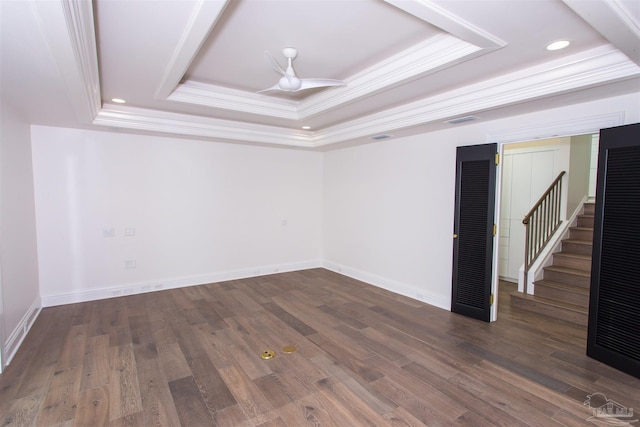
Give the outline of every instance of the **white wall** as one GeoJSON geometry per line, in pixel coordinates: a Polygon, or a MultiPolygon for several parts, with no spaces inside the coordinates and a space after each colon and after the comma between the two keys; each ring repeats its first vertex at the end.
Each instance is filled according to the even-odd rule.
{"type": "Polygon", "coordinates": [[[8,364],[40,310],[37,248],[33,180],[31,160],[30,128],[27,120],[23,117],[8,104],[3,103],[2,108],[0,132],[0,234],[1,280],[0,335],[2,347],[2,366],[8,364]]]}
{"type": "Polygon", "coordinates": [[[571,155],[569,175],[567,209],[568,215],[571,215],[576,209],[580,207],[581,201],[588,196],[590,183],[589,179],[592,148],[592,134],[576,136],[571,138],[571,155]]]}
{"type": "Polygon", "coordinates": [[[517,134],[524,140],[549,137],[566,129],[587,132],[594,116],[611,114],[628,123],[640,121],[637,93],[494,121],[482,121],[436,132],[321,153],[135,135],[34,126],[32,132],[41,287],[44,306],[158,289],[321,265],[444,308],[450,307],[455,150],[457,146],[507,140],[517,134]],[[135,228],[135,236],[124,236],[125,228],[135,228]],[[136,268],[126,269],[126,262],[135,260],[136,268]],[[112,228],[115,237],[103,237],[112,228]]]}
{"type": "Polygon", "coordinates": [[[323,256],[327,267],[365,280],[416,298],[425,299],[439,306],[449,306],[447,296],[450,291],[451,239],[453,216],[453,199],[455,168],[455,143],[444,143],[435,135],[419,136],[329,152],[325,154],[324,182],[324,209],[323,256]]]}
{"type": "Polygon", "coordinates": [[[448,310],[451,298],[452,241],[454,198],[455,152],[457,146],[507,141],[517,135],[520,141],[551,137],[569,130],[579,133],[593,132],[593,123],[598,123],[597,116],[609,114],[620,117],[624,123],[640,122],[640,96],[633,94],[498,120],[462,125],[446,130],[327,152],[324,159],[323,231],[323,260],[326,267],[448,310]]]}
{"type": "Polygon", "coordinates": [[[41,296],[45,306],[112,296],[317,266],[321,264],[321,225],[322,153],[146,136],[34,126],[32,130],[41,296]],[[134,229],[134,236],[124,236],[127,228],[134,229]],[[127,268],[127,262],[135,261],[135,268],[127,268]],[[112,228],[115,236],[105,237],[112,228]]]}

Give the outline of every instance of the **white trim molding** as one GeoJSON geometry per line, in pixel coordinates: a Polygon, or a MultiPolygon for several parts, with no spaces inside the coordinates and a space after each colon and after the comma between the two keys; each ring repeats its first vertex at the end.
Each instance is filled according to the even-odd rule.
{"type": "Polygon", "coordinates": [[[167,68],[156,94],[156,98],[210,107],[296,120],[303,120],[318,114],[332,110],[348,103],[401,83],[420,77],[505,46],[505,42],[465,21],[432,2],[425,0],[405,1],[385,0],[391,5],[445,31],[357,74],[345,79],[346,86],[319,93],[301,102],[281,100],[263,95],[229,89],[187,80],[183,84],[179,83],[189,65],[197,55],[198,51],[224,11],[228,0],[200,0],[196,7],[167,68]],[[288,111],[293,106],[294,112],[288,111]]]}
{"type": "MultiPolygon", "coordinates": [[[[231,121],[152,110],[105,105],[96,118],[94,124],[141,130],[165,132],[172,134],[301,147],[315,148],[381,133],[388,133],[398,129],[429,123],[497,107],[501,107],[640,76],[640,68],[611,45],[605,45],[591,50],[460,88],[315,132],[304,132],[292,129],[231,121]]],[[[615,126],[616,119],[609,121],[615,126]]],[[[601,125],[591,121],[592,126],[601,125]]],[[[505,142],[499,139],[491,142],[505,142]]]]}
{"type": "Polygon", "coordinates": [[[94,121],[94,124],[112,127],[167,133],[173,136],[192,136],[235,141],[261,143],[273,145],[282,145],[295,146],[303,148],[312,148],[314,144],[310,140],[311,132],[264,125],[254,124],[197,116],[109,104],[105,105],[94,121]]]}
{"type": "Polygon", "coordinates": [[[625,122],[625,111],[615,113],[592,116],[569,120],[562,120],[558,121],[519,127],[515,129],[499,131],[487,134],[486,138],[486,142],[497,143],[507,143],[527,141],[539,139],[545,139],[578,135],[593,133],[598,133],[600,129],[623,125],[625,122]]]}
{"type": "Polygon", "coordinates": [[[561,0],[577,14],[637,64],[640,65],[640,24],[636,14],[628,10],[623,1],[619,0],[593,1],[575,0],[561,0]]]}
{"type": "Polygon", "coordinates": [[[388,3],[453,35],[461,39],[480,47],[484,49],[494,49],[506,46],[506,42],[495,36],[477,27],[471,23],[457,16],[430,0],[383,0],[388,3]]]}
{"type": "Polygon", "coordinates": [[[390,87],[454,65],[486,52],[478,47],[448,34],[440,34],[368,68],[357,74],[345,79],[346,85],[319,93],[301,101],[292,101],[244,91],[230,89],[218,86],[188,80],[179,85],[166,99],[210,107],[295,120],[304,120],[318,114],[326,112],[390,87]]]}
{"type": "Polygon", "coordinates": [[[194,81],[186,81],[178,86],[167,98],[167,100],[187,103],[228,110],[240,111],[248,113],[294,120],[298,120],[298,102],[289,100],[271,97],[194,81]]]}
{"type": "Polygon", "coordinates": [[[346,86],[336,88],[329,91],[322,92],[302,102],[298,109],[300,119],[305,119],[313,116],[339,107],[402,83],[410,81],[449,67],[488,52],[487,51],[448,34],[440,34],[414,46],[375,65],[355,75],[345,79],[346,86]]]}
{"type": "Polygon", "coordinates": [[[7,339],[3,346],[3,367],[7,367],[15,355],[18,349],[26,337],[29,331],[38,317],[42,309],[41,298],[37,297],[7,339]]]}
{"type": "Polygon", "coordinates": [[[451,303],[450,298],[444,298],[441,296],[433,294],[415,286],[403,283],[334,262],[325,259],[322,263],[322,267],[329,270],[361,281],[366,283],[415,300],[420,301],[445,310],[450,311],[451,303]]]}
{"type": "MultiPolygon", "coordinates": [[[[628,57],[635,55],[618,40],[625,31],[633,35],[632,42],[640,37],[637,23],[618,0],[603,2],[609,15],[615,16],[622,29],[610,38],[614,44],[605,45],[453,90],[424,98],[408,104],[311,132],[302,132],[296,129],[299,121],[346,105],[353,101],[505,46],[504,42],[450,13],[430,0],[388,0],[389,3],[446,31],[345,80],[347,85],[316,94],[302,101],[293,101],[193,82],[178,83],[206,38],[224,13],[228,0],[197,0],[191,18],[168,65],[156,94],[159,99],[208,106],[213,108],[246,112],[265,117],[275,117],[291,120],[291,126],[271,126],[141,108],[123,108],[101,103],[92,2],[76,0],[31,1],[42,31],[66,85],[76,114],[81,122],[133,130],[246,143],[259,143],[307,148],[315,148],[446,120],[455,117],[478,114],[486,111],[640,77],[640,66],[628,57]]],[[[585,2],[565,0],[572,7],[585,2]]]]}
{"type": "Polygon", "coordinates": [[[156,98],[161,99],[166,99],[178,85],[190,65],[197,55],[202,45],[222,15],[229,1],[230,0],[199,0],[196,5],[185,30],[168,64],[159,87],[156,93],[156,98]]]}
{"type": "Polygon", "coordinates": [[[76,116],[81,123],[91,123],[98,113],[101,106],[101,94],[93,13],[93,5],[91,1],[73,1],[63,0],[41,1],[31,0],[32,8],[39,22],[39,26],[55,61],[60,75],[65,84],[68,93],[76,116]]]}
{"type": "Polygon", "coordinates": [[[45,295],[41,297],[43,307],[48,307],[110,298],[152,292],[162,290],[179,288],[261,276],[265,275],[317,268],[322,266],[321,260],[308,260],[299,262],[258,266],[242,269],[209,273],[209,274],[170,278],[165,280],[123,284],[119,284],[107,287],[98,288],[80,289],[69,293],[45,295]]]}
{"type": "Polygon", "coordinates": [[[392,132],[399,129],[460,116],[469,115],[484,110],[533,100],[633,77],[640,75],[640,68],[612,46],[607,45],[574,55],[555,61],[515,72],[417,101],[413,103],[381,112],[316,132],[314,146],[322,146],[369,135],[392,132]]]}

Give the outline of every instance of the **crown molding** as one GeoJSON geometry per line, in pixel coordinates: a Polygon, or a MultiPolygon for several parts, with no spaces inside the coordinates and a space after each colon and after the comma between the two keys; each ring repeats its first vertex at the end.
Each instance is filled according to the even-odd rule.
{"type": "Polygon", "coordinates": [[[566,136],[579,135],[591,133],[598,133],[600,129],[623,125],[625,118],[625,112],[618,112],[605,114],[568,120],[561,120],[551,123],[537,124],[530,126],[496,132],[491,132],[487,134],[486,139],[487,143],[507,143],[518,142],[536,139],[541,139],[552,138],[560,136],[566,136]]]}
{"type": "Polygon", "coordinates": [[[44,37],[69,95],[76,116],[81,123],[91,123],[98,113],[101,106],[101,97],[92,2],[63,0],[51,1],[40,1],[32,0],[31,5],[44,37]]]}
{"type": "Polygon", "coordinates": [[[276,98],[244,91],[232,89],[214,85],[192,81],[187,81],[178,86],[175,91],[168,96],[167,100],[200,105],[215,108],[238,111],[266,116],[297,120],[299,119],[297,106],[298,102],[280,98],[276,98]]]}
{"type": "Polygon", "coordinates": [[[391,109],[319,131],[314,136],[314,146],[318,147],[409,127],[454,117],[528,101],[640,76],[640,68],[610,44],[561,59],[518,71],[391,109]]]}
{"type": "MultiPolygon", "coordinates": [[[[314,148],[445,119],[601,85],[640,76],[640,67],[612,45],[607,45],[474,84],[314,132],[306,132],[287,128],[106,104],[100,109],[100,90],[92,2],[71,0],[41,1],[32,0],[32,7],[70,96],[74,110],[81,123],[120,127],[129,129],[224,140],[314,148]]],[[[348,102],[348,96],[360,96],[429,71],[470,55],[477,55],[487,50],[448,35],[443,35],[381,63],[352,78],[350,84],[360,88],[362,95],[342,95],[338,88],[330,94],[319,94],[299,104],[285,100],[263,100],[257,111],[276,109],[286,118],[293,117],[302,118],[348,102]],[[439,47],[442,57],[424,59],[425,51],[433,52],[435,46],[439,47]]],[[[219,16],[227,2],[201,0],[190,30],[184,34],[194,34],[199,27],[200,36],[186,41],[192,54],[198,50],[197,41],[206,38],[204,11],[214,3],[219,16]]],[[[249,102],[254,105],[260,96],[226,89],[217,91],[227,106],[249,102]]],[[[197,98],[208,92],[195,84],[180,85],[186,95],[197,98]]],[[[193,56],[174,56],[172,70],[179,64],[188,65],[193,56]]],[[[406,3],[425,5],[430,11],[435,6],[427,0],[413,0],[406,3]]],[[[465,22],[453,20],[454,24],[472,30],[465,22]]]]}
{"type": "Polygon", "coordinates": [[[329,91],[322,92],[301,102],[298,111],[300,119],[305,119],[394,86],[446,68],[486,52],[485,50],[448,34],[440,34],[414,46],[375,65],[345,80],[347,86],[334,88],[329,91]]]}
{"type": "Polygon", "coordinates": [[[371,94],[455,64],[497,48],[505,46],[505,42],[450,13],[443,8],[427,0],[386,0],[389,4],[447,32],[410,48],[345,80],[346,86],[324,91],[299,102],[236,90],[193,81],[179,82],[207,36],[216,24],[226,5],[228,0],[200,0],[166,70],[165,75],[156,94],[156,98],[197,105],[293,120],[304,120],[371,94]]]}
{"type": "Polygon", "coordinates": [[[273,145],[285,145],[311,149],[313,145],[309,137],[312,133],[273,126],[247,123],[155,110],[109,104],[105,104],[92,124],[136,130],[166,133],[176,136],[191,136],[254,143],[261,143],[273,145]]]}
{"type": "Polygon", "coordinates": [[[430,0],[383,0],[386,2],[404,11],[461,39],[484,49],[492,49],[504,47],[507,43],[502,40],[454,14],[430,0]]]}
{"type": "Polygon", "coordinates": [[[177,101],[211,107],[294,120],[303,120],[390,87],[431,73],[469,59],[473,56],[483,53],[483,49],[448,34],[440,34],[414,46],[346,79],[346,86],[327,90],[299,102],[192,81],[188,81],[179,85],[167,99],[173,101],[177,101]]]}
{"type": "Polygon", "coordinates": [[[155,95],[157,99],[165,99],[174,91],[211,31],[214,27],[223,13],[229,1],[230,0],[199,0],[197,3],[167,66],[160,84],[155,95]]]}
{"type": "Polygon", "coordinates": [[[599,32],[620,50],[624,53],[637,64],[640,65],[640,23],[634,14],[628,10],[626,6],[619,0],[595,1],[573,0],[564,0],[562,1],[590,25],[599,32]]]}
{"type": "MultiPolygon", "coordinates": [[[[504,46],[503,42],[483,32],[426,0],[411,1],[412,13],[419,18],[430,22],[424,11],[437,11],[437,20],[441,28],[481,42],[485,49],[449,34],[442,34],[410,48],[347,79],[348,86],[317,94],[301,102],[290,101],[285,99],[270,99],[266,96],[193,82],[178,83],[224,11],[229,0],[198,0],[188,23],[166,69],[156,94],[159,98],[188,103],[294,120],[302,120],[381,90],[438,70],[481,54],[489,49],[504,46]]],[[[186,120],[187,115],[154,112],[148,109],[146,114],[133,114],[133,110],[115,109],[105,105],[102,110],[92,1],[58,0],[47,2],[31,0],[42,29],[69,92],[77,117],[84,123],[120,122],[124,128],[151,130],[155,126],[163,129],[175,127],[174,133],[194,135],[229,138],[227,128],[236,137],[238,131],[246,133],[261,142],[275,143],[282,135],[289,145],[307,145],[311,138],[307,135],[290,136],[290,132],[278,132],[278,137],[271,138],[272,132],[250,132],[256,126],[244,124],[233,126],[231,121],[209,122],[213,132],[204,131],[205,123],[198,119],[186,120]],[[176,119],[170,127],[150,119],[161,116],[169,120],[176,119]],[[128,120],[123,119],[126,114],[131,115],[128,120]]]]}
{"type": "Polygon", "coordinates": [[[141,130],[165,132],[174,134],[311,148],[315,148],[381,133],[441,120],[493,108],[501,107],[640,76],[640,68],[610,44],[577,54],[437,95],[315,132],[303,132],[282,128],[128,107],[105,106],[96,119],[95,124],[141,130]]]}

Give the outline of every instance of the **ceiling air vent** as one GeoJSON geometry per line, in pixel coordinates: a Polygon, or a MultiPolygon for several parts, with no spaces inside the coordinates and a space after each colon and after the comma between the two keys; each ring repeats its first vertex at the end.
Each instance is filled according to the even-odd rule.
{"type": "Polygon", "coordinates": [[[381,135],[376,135],[371,137],[371,139],[376,140],[381,140],[386,139],[391,137],[393,135],[385,134],[379,134],[381,135]]]}
{"type": "Polygon", "coordinates": [[[463,116],[465,117],[460,117],[456,118],[446,121],[446,123],[455,124],[477,120],[479,118],[476,116],[463,116]]]}

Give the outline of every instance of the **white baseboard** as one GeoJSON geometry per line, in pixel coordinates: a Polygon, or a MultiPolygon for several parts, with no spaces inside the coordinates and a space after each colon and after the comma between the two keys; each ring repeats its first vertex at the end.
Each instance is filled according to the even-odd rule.
{"type": "Polygon", "coordinates": [[[451,299],[430,293],[420,288],[356,269],[330,261],[324,259],[322,266],[327,269],[378,287],[434,306],[449,311],[451,310],[451,299]]]}
{"type": "Polygon", "coordinates": [[[309,260],[300,262],[255,267],[229,271],[218,272],[202,275],[171,278],[164,280],[125,284],[95,289],[86,289],[62,294],[42,295],[42,307],[47,307],[75,303],[97,300],[169,289],[226,281],[279,273],[322,267],[322,260],[309,260]]]}
{"type": "Polygon", "coordinates": [[[20,321],[14,330],[13,330],[4,344],[3,349],[3,361],[2,359],[3,367],[8,366],[37,318],[42,308],[41,299],[37,297],[20,321]]]}

